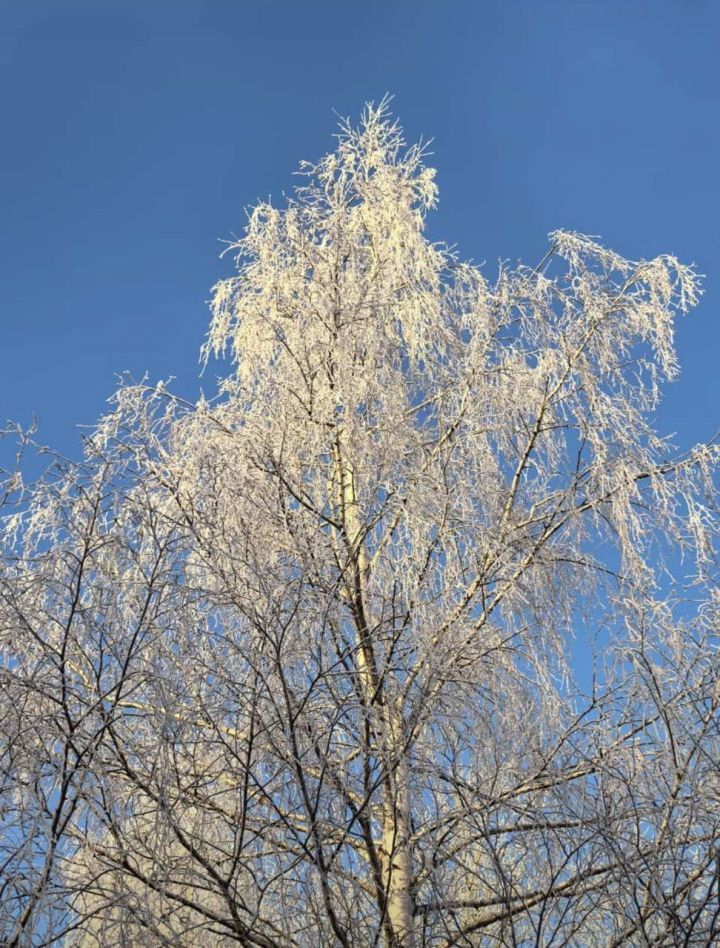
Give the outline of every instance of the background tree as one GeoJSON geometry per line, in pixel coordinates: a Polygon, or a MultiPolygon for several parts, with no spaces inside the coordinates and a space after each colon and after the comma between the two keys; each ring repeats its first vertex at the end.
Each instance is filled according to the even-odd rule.
{"type": "Polygon", "coordinates": [[[502,268],[494,285],[423,232],[437,193],[420,145],[407,149],[384,104],[366,109],[359,129],[343,125],[335,153],[302,169],[307,181],[284,210],[258,205],[237,245],[237,275],[216,287],[206,357],[229,350],[235,367],[212,401],[190,406],[164,389],[128,383],[88,442],[83,464],[57,460],[34,486],[9,478],[0,604],[3,650],[0,932],[7,945],[374,945],[709,945],[720,933],[718,853],[720,781],[714,448],[705,445],[679,457],[651,426],[662,382],[676,375],[672,320],[698,298],[696,276],[671,256],[633,263],[576,234],[556,233],[538,267],[502,268]]]}

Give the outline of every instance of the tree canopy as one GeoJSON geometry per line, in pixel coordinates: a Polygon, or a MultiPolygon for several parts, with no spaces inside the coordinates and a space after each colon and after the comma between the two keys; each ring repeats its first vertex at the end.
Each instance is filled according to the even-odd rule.
{"type": "Polygon", "coordinates": [[[229,354],[231,367],[212,398],[189,405],[163,385],[126,382],[77,463],[55,456],[42,478],[26,484],[17,470],[7,473],[0,568],[0,938],[6,945],[252,946],[709,945],[720,935],[720,701],[718,639],[716,448],[710,443],[679,455],[653,425],[661,390],[678,372],[673,339],[675,317],[698,301],[698,276],[672,256],[631,262],[578,233],[554,232],[538,266],[502,266],[494,282],[424,231],[438,194],[422,145],[408,147],[384,102],[341,127],[335,152],[300,169],[305,179],[285,207],[257,205],[236,245],[236,273],[215,287],[205,358],[229,354]]]}

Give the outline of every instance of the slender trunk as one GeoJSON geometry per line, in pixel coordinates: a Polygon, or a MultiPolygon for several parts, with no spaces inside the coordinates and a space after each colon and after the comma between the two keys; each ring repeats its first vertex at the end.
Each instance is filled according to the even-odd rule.
{"type": "MultiPolygon", "coordinates": [[[[392,932],[386,935],[386,946],[390,947],[415,948],[414,902],[412,892],[413,869],[410,836],[411,832],[410,815],[409,771],[407,760],[403,754],[398,761],[385,783],[383,806],[383,837],[381,849],[383,860],[385,890],[387,894],[387,914],[392,932]]],[[[391,733],[388,750],[388,757],[398,751],[402,741],[402,735],[396,732],[397,718],[387,720],[388,729],[391,733]]]]}
{"type": "Polygon", "coordinates": [[[345,532],[348,562],[347,596],[351,606],[358,637],[357,659],[364,703],[374,722],[372,731],[378,743],[376,751],[386,770],[382,786],[382,838],[379,848],[381,855],[385,905],[384,942],[387,948],[415,948],[416,942],[412,888],[413,870],[411,845],[409,768],[405,751],[401,714],[387,698],[384,685],[378,674],[366,588],[369,574],[369,567],[361,518],[359,514],[354,470],[342,443],[342,431],[338,431],[336,443],[336,460],[337,499],[345,532]]]}

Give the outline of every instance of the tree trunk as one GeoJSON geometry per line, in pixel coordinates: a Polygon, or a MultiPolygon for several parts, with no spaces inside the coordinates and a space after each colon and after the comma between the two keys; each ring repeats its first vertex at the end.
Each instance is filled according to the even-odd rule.
{"type": "MultiPolygon", "coordinates": [[[[407,761],[402,752],[393,773],[387,777],[384,790],[382,851],[385,889],[387,894],[387,913],[391,930],[386,937],[387,948],[415,948],[414,902],[412,893],[413,869],[410,837],[409,772],[407,761]]],[[[388,756],[398,751],[403,735],[394,733],[389,743],[396,745],[388,747],[388,756]]],[[[389,732],[396,732],[391,719],[388,724],[389,732]]]]}
{"type": "Polygon", "coordinates": [[[412,892],[413,869],[410,836],[409,770],[404,742],[401,713],[387,698],[383,682],[378,674],[366,588],[369,575],[369,565],[359,510],[354,470],[342,443],[342,430],[339,429],[335,446],[336,456],[337,499],[344,529],[348,561],[346,593],[352,610],[358,638],[357,658],[364,704],[374,725],[372,731],[378,745],[374,750],[386,769],[383,783],[381,856],[385,902],[385,945],[389,948],[415,948],[414,902],[412,892]]]}

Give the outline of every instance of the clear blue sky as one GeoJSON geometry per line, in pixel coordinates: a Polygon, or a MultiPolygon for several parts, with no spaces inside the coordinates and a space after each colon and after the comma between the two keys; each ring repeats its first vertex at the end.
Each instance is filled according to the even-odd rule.
{"type": "Polygon", "coordinates": [[[153,0],[0,0],[1,143],[0,152],[0,292],[2,327],[0,417],[26,421],[36,412],[43,441],[77,454],[77,423],[91,423],[104,409],[117,372],[179,377],[175,388],[192,398],[198,391],[197,354],[206,329],[209,288],[231,265],[218,259],[219,241],[242,229],[245,205],[290,187],[298,160],[315,158],[332,147],[336,112],[357,116],[364,101],[390,92],[410,139],[432,135],[442,203],[431,224],[432,237],[454,241],[463,255],[486,263],[491,274],[499,257],[537,261],[549,230],[563,227],[597,235],[629,257],[671,251],[706,273],[706,297],[698,311],[678,327],[683,378],[671,389],[659,423],[685,445],[708,436],[720,425],[718,354],[720,337],[720,4],[695,0],[562,0],[435,0],[274,2],[153,0]]]}

